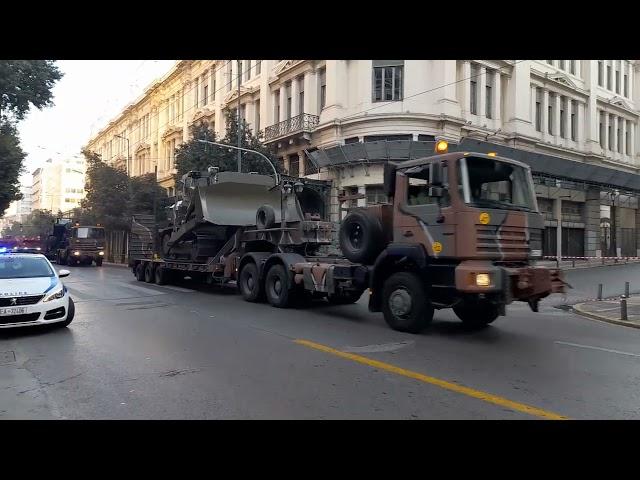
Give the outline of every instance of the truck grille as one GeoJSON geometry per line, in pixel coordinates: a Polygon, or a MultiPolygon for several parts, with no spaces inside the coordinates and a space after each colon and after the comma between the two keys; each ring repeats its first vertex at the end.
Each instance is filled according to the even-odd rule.
{"type": "Polygon", "coordinates": [[[0,307],[17,306],[32,305],[38,303],[42,299],[44,295],[32,295],[34,296],[11,297],[4,297],[0,298],[0,307]],[[17,299],[15,304],[11,302],[12,297],[17,299]]]}
{"type": "Polygon", "coordinates": [[[483,226],[477,226],[476,234],[477,246],[477,252],[484,255],[493,256],[503,254],[507,256],[514,255],[520,256],[524,255],[528,255],[530,248],[526,236],[525,228],[516,228],[504,227],[499,230],[499,234],[497,228],[483,226]]]}

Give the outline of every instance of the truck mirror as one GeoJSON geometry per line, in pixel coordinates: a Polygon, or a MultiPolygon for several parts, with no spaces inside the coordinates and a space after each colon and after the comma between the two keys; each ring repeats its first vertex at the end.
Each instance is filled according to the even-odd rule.
{"type": "Polygon", "coordinates": [[[444,180],[443,166],[441,162],[434,162],[431,166],[431,185],[433,186],[442,187],[444,180]]]}

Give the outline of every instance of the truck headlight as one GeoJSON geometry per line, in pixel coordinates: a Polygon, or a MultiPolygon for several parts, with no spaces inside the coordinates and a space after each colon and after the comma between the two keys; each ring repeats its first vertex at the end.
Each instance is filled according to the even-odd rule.
{"type": "Polygon", "coordinates": [[[80,256],[81,252],[80,254],[80,251],[74,251],[73,254],[75,256],[80,256]]]}
{"type": "Polygon", "coordinates": [[[487,273],[479,273],[477,274],[476,275],[476,285],[479,286],[484,286],[482,287],[490,286],[490,275],[487,273]]]}
{"type": "Polygon", "coordinates": [[[62,298],[65,294],[66,290],[64,286],[62,285],[52,293],[46,296],[43,300],[43,302],[47,302],[58,299],[62,298]]]}
{"type": "Polygon", "coordinates": [[[101,250],[99,253],[100,256],[103,256],[104,254],[103,250],[102,252],[101,250]]]}
{"type": "Polygon", "coordinates": [[[532,258],[533,257],[542,257],[542,251],[539,249],[532,249],[530,254],[532,258]]]}

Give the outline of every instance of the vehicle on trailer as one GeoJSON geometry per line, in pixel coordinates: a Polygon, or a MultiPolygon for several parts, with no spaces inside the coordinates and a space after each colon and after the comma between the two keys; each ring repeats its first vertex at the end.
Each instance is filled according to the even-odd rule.
{"type": "Polygon", "coordinates": [[[336,304],[355,303],[365,290],[369,292],[369,311],[382,312],[391,329],[416,333],[431,322],[435,309],[451,308],[465,324],[483,327],[506,313],[506,305],[514,301],[525,301],[537,312],[539,299],[565,290],[560,270],[536,266],[535,261],[541,257],[543,220],[537,206],[530,169],[523,163],[489,154],[465,152],[446,153],[446,144],[438,143],[440,153],[430,157],[385,165],[384,187],[390,203],[355,209],[342,221],[338,233],[342,256],[330,256],[322,251],[332,242],[333,224],[327,220],[324,198],[309,180],[221,171],[211,168],[206,172],[190,172],[183,177],[184,188],[182,201],[174,204],[172,225],[159,230],[161,250],[152,258],[131,259],[131,266],[137,279],[162,284],[180,276],[201,277],[210,283],[235,284],[246,301],[265,301],[280,309],[303,304],[321,296],[336,304]]]}

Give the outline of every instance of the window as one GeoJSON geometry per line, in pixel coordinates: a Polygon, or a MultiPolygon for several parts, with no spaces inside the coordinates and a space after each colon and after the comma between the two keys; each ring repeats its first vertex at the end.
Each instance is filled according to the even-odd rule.
{"type": "Polygon", "coordinates": [[[246,104],[241,104],[240,109],[240,119],[242,120],[246,120],[246,104]]]}
{"type": "Polygon", "coordinates": [[[226,72],[227,80],[227,91],[230,91],[232,86],[232,61],[230,60],[228,61],[227,62],[226,72]]]}
{"type": "Polygon", "coordinates": [[[320,83],[319,81],[320,89],[320,93],[319,97],[320,101],[320,111],[325,107],[326,103],[326,69],[324,68],[320,70],[320,83]]]}
{"type": "Polygon", "coordinates": [[[237,63],[238,68],[237,77],[237,85],[239,86],[242,82],[243,65],[243,61],[242,60],[238,60],[237,63]]]}
{"type": "Polygon", "coordinates": [[[478,85],[477,80],[479,72],[477,66],[473,65],[471,70],[470,89],[470,113],[477,116],[477,109],[478,85]]]}
{"type": "Polygon", "coordinates": [[[373,101],[398,101],[403,99],[403,76],[404,60],[373,60],[373,101]]]}
{"type": "Polygon", "coordinates": [[[572,141],[576,141],[577,131],[576,133],[577,127],[577,116],[578,106],[576,101],[571,101],[571,116],[570,120],[571,134],[571,139],[572,141]]]}
{"type": "Polygon", "coordinates": [[[206,85],[204,86],[203,99],[203,105],[206,105],[208,102],[208,95],[209,91],[208,89],[208,85],[206,85]]]}
{"type": "Polygon", "coordinates": [[[554,62],[553,60],[547,60],[547,62],[548,64],[553,66],[554,62]]]}
{"type": "Polygon", "coordinates": [[[620,94],[620,71],[618,70],[616,70],[615,75],[615,92],[618,94],[620,94]]]}
{"type": "Polygon", "coordinates": [[[493,89],[494,73],[490,71],[487,71],[486,76],[486,85],[485,89],[486,93],[485,108],[485,114],[486,118],[491,119],[492,115],[493,103],[492,105],[493,93],[492,91],[493,89]]]}
{"type": "Polygon", "coordinates": [[[598,61],[598,85],[602,87],[604,86],[604,66],[603,61],[598,61]]]}
{"type": "Polygon", "coordinates": [[[254,131],[257,132],[260,130],[260,100],[256,100],[255,105],[255,114],[254,131]]]}
{"type": "Polygon", "coordinates": [[[304,111],[304,76],[302,76],[298,78],[298,89],[299,93],[298,98],[298,113],[303,115],[304,111]]]}
{"type": "Polygon", "coordinates": [[[625,72],[623,79],[623,93],[625,97],[627,97],[629,96],[628,89],[628,76],[625,72]]]}
{"type": "Polygon", "coordinates": [[[599,139],[600,145],[604,150],[605,146],[605,132],[604,117],[604,113],[601,111],[599,114],[599,139]]]}
{"type": "Polygon", "coordinates": [[[548,100],[549,101],[548,108],[548,132],[549,134],[553,134],[553,126],[554,122],[553,107],[555,100],[555,95],[551,93],[549,93],[548,100]]]}
{"type": "Polygon", "coordinates": [[[564,60],[560,60],[559,63],[559,68],[563,70],[567,69],[566,68],[566,61],[564,60]]]}
{"type": "Polygon", "coordinates": [[[280,119],[280,91],[278,90],[274,92],[274,123],[279,123],[280,119]]]}
{"type": "Polygon", "coordinates": [[[560,124],[560,135],[562,138],[566,138],[565,125],[566,101],[565,97],[561,97],[560,100],[560,118],[559,116],[560,124]]]}
{"type": "Polygon", "coordinates": [[[294,177],[298,177],[300,172],[299,167],[299,156],[296,154],[289,156],[289,175],[294,177]]]}
{"type": "Polygon", "coordinates": [[[285,112],[287,120],[291,119],[292,111],[292,86],[291,82],[287,82],[285,85],[286,101],[286,112],[285,112]]]}
{"type": "Polygon", "coordinates": [[[371,205],[383,203],[388,203],[388,199],[384,191],[383,185],[366,185],[366,206],[371,205]]]}
{"type": "Polygon", "coordinates": [[[261,64],[262,60],[258,60],[257,59],[255,68],[256,70],[256,75],[259,75],[261,72],[261,64]]]}
{"type": "Polygon", "coordinates": [[[575,75],[576,73],[576,60],[570,60],[570,73],[575,75]]]}
{"type": "Polygon", "coordinates": [[[541,132],[542,112],[542,89],[536,88],[535,116],[535,127],[536,131],[541,132]]]}
{"type": "Polygon", "coordinates": [[[251,76],[251,60],[247,60],[246,67],[245,81],[246,81],[250,80],[251,76]]]}
{"type": "Polygon", "coordinates": [[[614,116],[610,114],[609,118],[608,133],[608,149],[612,151],[613,149],[613,130],[614,116]]]}
{"type": "Polygon", "coordinates": [[[612,89],[612,70],[610,65],[607,65],[607,86],[606,88],[610,90],[612,89]]]}

